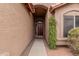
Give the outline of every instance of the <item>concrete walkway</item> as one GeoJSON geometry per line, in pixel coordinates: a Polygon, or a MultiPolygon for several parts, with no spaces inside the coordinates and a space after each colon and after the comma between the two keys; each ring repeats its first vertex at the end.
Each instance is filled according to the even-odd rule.
{"type": "Polygon", "coordinates": [[[46,50],[45,47],[43,40],[44,39],[35,39],[35,40],[30,51],[28,56],[47,56],[46,50]]]}

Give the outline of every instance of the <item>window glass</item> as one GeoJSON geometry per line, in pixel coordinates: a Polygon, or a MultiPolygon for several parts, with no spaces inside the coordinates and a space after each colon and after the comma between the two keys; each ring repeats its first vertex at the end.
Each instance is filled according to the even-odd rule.
{"type": "Polygon", "coordinates": [[[68,33],[68,31],[74,27],[74,16],[64,16],[64,37],[67,37],[68,33]]]}
{"type": "Polygon", "coordinates": [[[75,26],[78,27],[79,27],[79,16],[75,16],[75,26]]]}

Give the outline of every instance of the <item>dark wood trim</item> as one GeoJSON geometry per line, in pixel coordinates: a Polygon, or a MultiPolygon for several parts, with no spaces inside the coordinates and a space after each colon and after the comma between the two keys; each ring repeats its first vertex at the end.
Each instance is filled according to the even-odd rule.
{"type": "Polygon", "coordinates": [[[35,13],[35,9],[32,3],[28,3],[28,5],[32,13],[35,13]]]}
{"type": "Polygon", "coordinates": [[[23,3],[23,4],[31,13],[35,13],[35,9],[32,3],[23,3]]]}

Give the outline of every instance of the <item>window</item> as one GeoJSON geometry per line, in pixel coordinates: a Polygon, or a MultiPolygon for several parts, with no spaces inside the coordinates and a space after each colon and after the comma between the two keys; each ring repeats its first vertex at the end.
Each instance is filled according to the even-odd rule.
{"type": "Polygon", "coordinates": [[[67,37],[68,31],[73,28],[78,27],[79,27],[79,16],[64,16],[64,35],[62,36],[67,37]]]}
{"type": "Polygon", "coordinates": [[[79,16],[75,16],[76,20],[75,21],[75,27],[79,27],[79,16]]]}

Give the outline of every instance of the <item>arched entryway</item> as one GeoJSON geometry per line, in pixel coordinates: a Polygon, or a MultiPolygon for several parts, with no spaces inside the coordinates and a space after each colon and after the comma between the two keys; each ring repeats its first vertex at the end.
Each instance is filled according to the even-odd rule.
{"type": "Polygon", "coordinates": [[[35,38],[44,38],[45,34],[44,35],[45,31],[45,19],[46,13],[48,8],[46,6],[42,5],[37,5],[33,6],[35,7],[35,13],[33,14],[34,20],[35,33],[35,38]]]}

